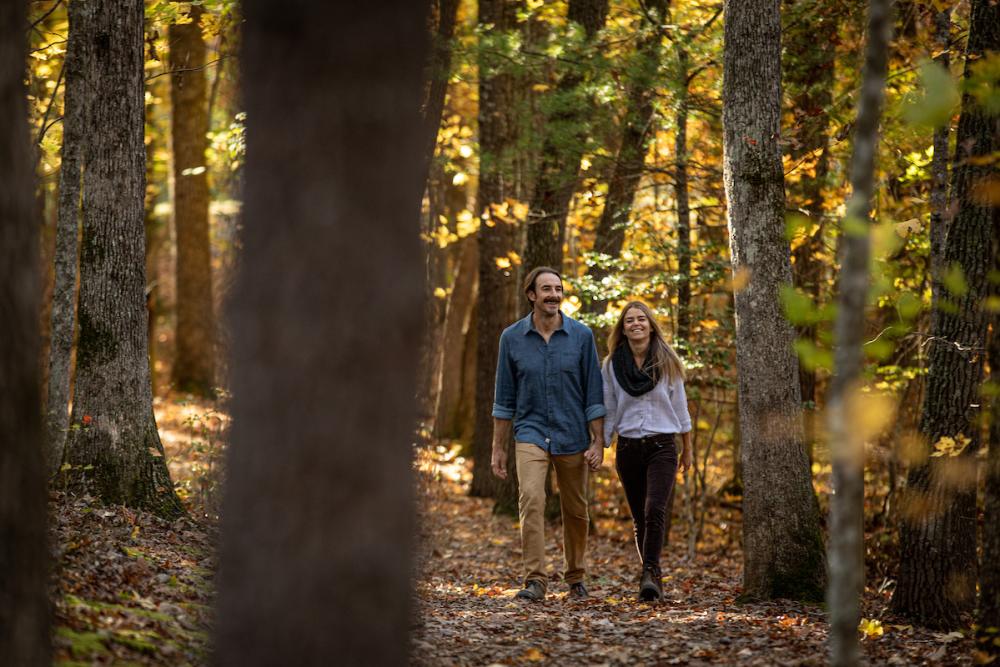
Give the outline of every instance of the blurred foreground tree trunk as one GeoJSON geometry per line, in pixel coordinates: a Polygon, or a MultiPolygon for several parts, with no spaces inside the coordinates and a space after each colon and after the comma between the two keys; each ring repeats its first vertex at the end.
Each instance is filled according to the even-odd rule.
{"type": "Polygon", "coordinates": [[[174,217],[177,250],[176,269],[176,353],[172,368],[172,381],[176,389],[205,397],[213,396],[215,385],[215,325],[209,217],[210,200],[205,152],[208,147],[208,124],[206,75],[204,70],[206,49],[200,21],[204,11],[199,5],[191,5],[189,23],[171,25],[169,29],[169,64],[171,73],[171,131],[173,155],[174,217]]]}
{"type": "Polygon", "coordinates": [[[860,657],[858,628],[861,618],[860,598],[864,590],[864,441],[869,435],[858,427],[866,421],[862,409],[873,410],[870,404],[862,408],[865,314],[869,290],[870,236],[870,219],[875,180],[875,161],[878,150],[878,133],[884,95],[891,26],[891,0],[870,0],[865,58],[850,170],[852,194],[848,202],[840,244],[839,294],[834,331],[834,374],[828,395],[827,414],[834,489],[830,499],[829,572],[827,602],[830,613],[830,662],[836,667],[851,667],[858,664],[860,657]]]}
{"type": "Polygon", "coordinates": [[[153,413],[148,351],[144,261],[144,200],[145,192],[143,0],[98,0],[93,3],[93,34],[85,50],[92,55],[85,67],[85,80],[93,95],[87,117],[83,181],[83,234],[80,258],[79,333],[71,431],[67,440],[65,481],[71,489],[92,493],[104,502],[141,508],[171,519],[184,513],[168,472],[153,413]]]}
{"type": "MultiPolygon", "coordinates": [[[[908,473],[900,536],[900,569],[891,605],[893,611],[928,627],[955,628],[961,624],[961,613],[971,611],[975,603],[977,572],[976,537],[976,458],[980,445],[980,403],[989,316],[982,304],[988,295],[996,206],[991,204],[987,185],[995,175],[995,165],[987,160],[1000,146],[997,125],[999,115],[982,106],[969,91],[963,95],[952,174],[951,202],[957,207],[946,237],[944,266],[960,269],[961,273],[938,298],[938,308],[933,312],[929,364],[920,429],[928,447],[923,455],[944,454],[915,463],[908,473]]],[[[977,62],[1000,51],[1000,5],[990,0],[972,0],[964,78],[968,81],[977,62]]]]}
{"type": "Polygon", "coordinates": [[[818,503],[813,490],[809,463],[804,450],[798,364],[792,345],[795,333],[783,315],[779,301],[778,286],[792,282],[788,243],[785,239],[783,170],[778,142],[781,101],[781,32],[779,0],[726,0],[724,12],[724,78],[723,82],[724,174],[733,274],[749,275],[747,286],[735,293],[737,371],[739,378],[739,412],[744,491],[743,507],[744,565],[743,583],[745,599],[788,598],[802,600],[823,600],[825,580],[825,556],[820,532],[818,503]]]}
{"type": "Polygon", "coordinates": [[[0,134],[0,264],[0,404],[0,664],[22,667],[43,667],[49,664],[49,605],[47,596],[46,493],[43,447],[44,430],[39,407],[41,403],[38,368],[39,324],[38,224],[33,203],[34,188],[24,83],[26,15],[27,3],[20,1],[0,2],[0,134]]]}
{"type": "Polygon", "coordinates": [[[249,123],[244,252],[231,308],[232,330],[241,334],[233,340],[233,444],[229,451],[220,566],[215,663],[222,665],[401,665],[407,662],[413,543],[411,449],[422,310],[421,251],[414,223],[419,213],[421,83],[428,38],[424,29],[428,3],[402,0],[374,4],[320,5],[302,0],[283,3],[254,0],[245,3],[244,82],[249,123]],[[273,92],[293,91],[296,104],[273,92]]]}

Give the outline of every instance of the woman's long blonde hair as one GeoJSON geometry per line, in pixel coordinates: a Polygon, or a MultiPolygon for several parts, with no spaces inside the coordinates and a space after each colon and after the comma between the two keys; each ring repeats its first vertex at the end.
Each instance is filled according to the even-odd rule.
{"type": "Polygon", "coordinates": [[[626,314],[630,309],[635,308],[644,313],[650,325],[650,348],[652,352],[652,359],[653,379],[658,382],[661,378],[666,377],[672,382],[685,379],[684,367],[679,357],[670,345],[666,342],[661,329],[651,309],[641,301],[633,300],[626,304],[608,338],[608,354],[603,363],[608,364],[618,346],[628,344],[628,340],[624,333],[624,321],[626,314]]]}

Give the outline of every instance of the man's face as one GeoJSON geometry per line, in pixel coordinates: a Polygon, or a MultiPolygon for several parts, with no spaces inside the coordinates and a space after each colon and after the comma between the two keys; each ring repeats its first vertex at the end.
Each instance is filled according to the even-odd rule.
{"type": "Polygon", "coordinates": [[[529,292],[529,297],[532,301],[534,309],[541,314],[554,315],[558,312],[563,296],[563,289],[560,277],[550,273],[544,273],[535,278],[535,292],[529,292]]]}

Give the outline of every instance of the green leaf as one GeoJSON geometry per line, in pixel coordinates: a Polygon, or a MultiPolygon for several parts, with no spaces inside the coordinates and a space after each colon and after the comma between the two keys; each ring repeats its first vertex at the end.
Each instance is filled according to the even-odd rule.
{"type": "Polygon", "coordinates": [[[913,124],[931,128],[941,127],[948,122],[960,101],[960,97],[957,84],[948,71],[941,65],[930,60],[925,60],[920,66],[919,75],[922,92],[904,106],[903,114],[905,119],[913,124]]]}
{"type": "Polygon", "coordinates": [[[942,281],[947,290],[953,295],[957,297],[963,297],[968,291],[968,284],[964,275],[961,265],[957,263],[953,263],[948,268],[942,277],[942,281]]]}
{"type": "Polygon", "coordinates": [[[817,347],[811,340],[805,339],[797,339],[794,344],[794,348],[797,353],[804,368],[809,371],[820,369],[832,370],[833,365],[832,352],[817,347]]]}

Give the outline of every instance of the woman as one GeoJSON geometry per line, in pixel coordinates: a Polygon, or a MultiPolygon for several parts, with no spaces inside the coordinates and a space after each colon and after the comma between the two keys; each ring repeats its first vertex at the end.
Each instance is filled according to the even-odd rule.
{"type": "Polygon", "coordinates": [[[613,432],[618,434],[616,466],[633,517],[636,543],[642,562],[639,596],[640,600],[659,600],[662,596],[660,554],[664,538],[666,505],[673,486],[679,462],[682,473],[692,463],[691,424],[684,387],[684,371],[679,357],[667,343],[649,307],[637,300],[626,305],[609,337],[609,353],[602,366],[606,410],[605,441],[610,443],[613,432]],[[683,440],[683,450],[678,462],[677,435],[683,440]]]}

